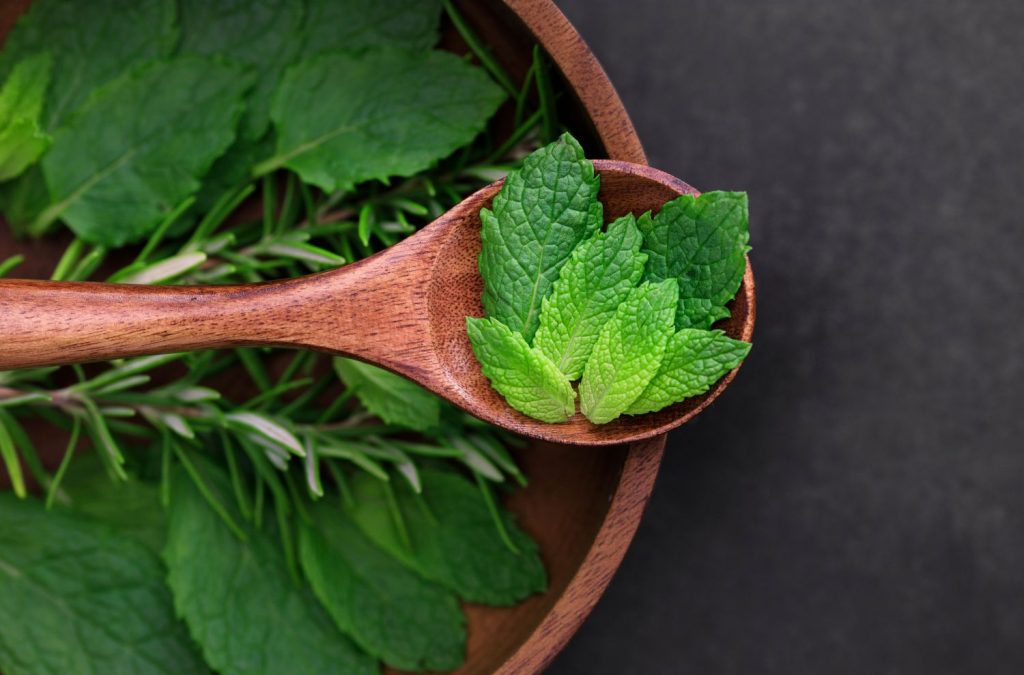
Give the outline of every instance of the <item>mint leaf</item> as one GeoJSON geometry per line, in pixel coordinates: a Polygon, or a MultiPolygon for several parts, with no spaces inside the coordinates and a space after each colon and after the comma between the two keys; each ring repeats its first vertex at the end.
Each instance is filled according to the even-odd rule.
{"type": "Polygon", "coordinates": [[[252,80],[240,67],[194,57],[182,57],[172,61],[152,63],[130,73],[98,91],[67,125],[54,136],[52,147],[41,163],[54,204],[39,217],[45,222],[60,217],[84,240],[108,246],[118,246],[137,240],[152,231],[170,210],[199,188],[199,178],[207,171],[214,159],[230,145],[242,104],[240,99],[252,80]]]}
{"type": "Polygon", "coordinates": [[[534,593],[543,592],[547,586],[546,574],[537,552],[536,544],[516,526],[508,512],[500,511],[501,522],[518,552],[511,551],[501,537],[479,489],[460,474],[447,470],[428,468],[421,470],[422,495],[417,495],[401,481],[393,485],[398,505],[411,545],[406,546],[388,506],[387,485],[363,472],[355,474],[352,481],[354,499],[350,513],[358,525],[374,542],[412,570],[450,589],[467,601],[495,605],[511,605],[534,593]]]}
{"type": "Polygon", "coordinates": [[[542,421],[554,423],[565,421],[575,413],[575,394],[569,381],[553,362],[540,351],[529,346],[521,334],[512,331],[504,324],[493,318],[482,319],[467,317],[467,331],[475,354],[484,374],[512,407],[529,416],[542,421]]]}
{"type": "Polygon", "coordinates": [[[653,281],[673,278],[679,281],[679,310],[676,317],[676,328],[708,328],[719,319],[728,317],[729,313],[725,306],[737,293],[745,270],[745,254],[748,249],[748,208],[746,192],[708,192],[699,196],[683,195],[665,204],[655,218],[641,218],[638,223],[645,240],[644,250],[649,256],[645,279],[653,281]]]}
{"type": "Polygon", "coordinates": [[[605,233],[599,231],[578,246],[562,269],[550,295],[543,300],[539,328],[534,339],[534,346],[551,359],[570,380],[579,380],[600,331],[642,277],[647,256],[639,252],[642,241],[634,216],[630,214],[614,221],[605,233]]]}
{"type": "Polygon", "coordinates": [[[405,670],[452,670],[462,664],[464,654],[466,634],[463,617],[455,596],[436,584],[422,579],[372,543],[344,512],[322,503],[312,508],[312,524],[303,525],[300,531],[299,550],[303,570],[317,596],[340,628],[367,652],[393,667],[405,670]]]}
{"type": "Polygon", "coordinates": [[[673,278],[655,284],[645,283],[633,290],[602,329],[584,371],[579,387],[581,411],[594,424],[607,423],[622,414],[643,392],[660,368],[668,339],[673,335],[673,324],[678,298],[678,285],[673,278]]]}
{"type": "Polygon", "coordinates": [[[49,204],[49,196],[40,165],[36,163],[30,166],[14,180],[0,184],[0,207],[8,223],[21,229],[36,218],[41,211],[49,204]]]}
{"type": "MultiPolygon", "coordinates": [[[[249,531],[247,541],[240,541],[208,505],[185,472],[180,470],[173,479],[167,548],[164,553],[176,609],[184,619],[211,667],[226,675],[276,675],[280,673],[325,674],[331,673],[376,674],[376,664],[340,633],[309,591],[299,586],[289,574],[276,536],[265,531],[249,531]]],[[[204,478],[229,509],[233,504],[227,479],[219,469],[203,463],[204,478]]]]}
{"type": "Polygon", "coordinates": [[[49,53],[44,52],[26,58],[15,66],[0,90],[0,182],[16,177],[39,158],[49,145],[50,139],[40,126],[40,116],[52,68],[52,58],[49,53]]]}
{"type": "Polygon", "coordinates": [[[277,153],[254,168],[259,175],[284,166],[296,172],[305,181],[329,192],[371,179],[386,180],[391,176],[407,176],[429,167],[475,137],[505,96],[483,71],[448,52],[418,53],[395,49],[376,49],[357,54],[332,54],[304,61],[287,70],[274,98],[270,112],[277,134],[277,153]]]}
{"type": "Polygon", "coordinates": [[[182,624],[176,618],[159,559],[144,547],[115,533],[110,528],[62,513],[48,512],[35,500],[20,501],[8,494],[0,494],[0,670],[10,675],[27,673],[53,675],[72,673],[151,673],[176,674],[208,672],[182,624]]]}
{"type": "Polygon", "coordinates": [[[61,489],[71,500],[64,506],[80,516],[101,521],[121,534],[142,544],[159,556],[166,542],[167,524],[165,511],[160,503],[158,486],[133,476],[125,481],[111,481],[104,464],[97,453],[92,453],[82,456],[75,456],[66,475],[61,482],[61,489]]]}
{"type": "Polygon", "coordinates": [[[437,42],[441,3],[437,0],[349,0],[342,2],[335,0],[307,0],[307,6],[303,42],[305,55],[315,55],[326,51],[343,49],[353,51],[369,47],[392,46],[413,50],[423,50],[431,47],[437,42]]]}
{"type": "MultiPolygon", "coordinates": [[[[141,61],[169,55],[177,39],[174,0],[106,0],[102,6],[102,20],[98,20],[96,5],[78,0],[36,0],[20,18],[6,39],[0,61],[0,80],[5,79],[18,62],[33,54],[48,50],[53,56],[53,76],[43,113],[42,128],[54,132],[95,89],[141,61]]],[[[176,91],[177,96],[183,96],[183,91],[176,91]]]]}
{"type": "Polygon", "coordinates": [[[284,70],[294,58],[302,43],[300,30],[302,26],[303,4],[301,0],[250,0],[246,2],[213,2],[209,0],[179,0],[181,39],[178,53],[205,56],[220,55],[242,64],[258,69],[260,75],[246,97],[246,108],[240,127],[240,136],[248,140],[258,140],[268,128],[271,97],[284,70]]]}
{"type": "Polygon", "coordinates": [[[492,209],[481,209],[482,249],[479,266],[485,285],[483,304],[487,314],[522,335],[530,343],[538,327],[541,305],[575,247],[602,226],[602,205],[597,200],[600,180],[578,142],[567,133],[561,139],[526,156],[521,168],[510,173],[493,201],[492,209]]]}
{"type": "Polygon", "coordinates": [[[656,411],[687,398],[704,393],[724,375],[742,362],[751,348],[751,344],[730,338],[721,331],[710,331],[695,329],[682,329],[669,339],[660,369],[637,400],[630,405],[625,413],[633,415],[656,411]]]}
{"type": "Polygon", "coordinates": [[[347,388],[352,389],[363,405],[372,413],[387,423],[404,426],[417,431],[424,431],[438,427],[440,420],[440,400],[434,395],[413,382],[380,368],[352,359],[338,357],[334,359],[334,369],[347,388]]]}

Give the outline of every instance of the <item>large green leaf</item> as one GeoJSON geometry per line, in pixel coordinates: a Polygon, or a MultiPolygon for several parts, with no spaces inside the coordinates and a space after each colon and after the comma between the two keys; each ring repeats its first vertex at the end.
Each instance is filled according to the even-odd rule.
{"type": "Polygon", "coordinates": [[[455,596],[438,585],[423,579],[369,541],[348,516],[333,504],[322,503],[312,508],[312,523],[302,526],[300,537],[300,557],[303,569],[314,591],[341,630],[352,637],[360,646],[392,667],[408,670],[451,670],[461,665],[464,657],[466,635],[463,616],[455,596]]]}
{"type": "Polygon", "coordinates": [[[448,52],[419,53],[389,48],[371,50],[357,54],[331,54],[304,61],[287,71],[273,100],[271,115],[277,135],[277,152],[254,169],[260,175],[283,166],[295,171],[304,180],[329,192],[367,180],[410,175],[429,167],[476,137],[505,96],[483,71],[448,52]]]}
{"type": "Polygon", "coordinates": [[[49,145],[50,139],[40,126],[40,117],[52,69],[52,58],[47,51],[28,57],[16,65],[0,89],[0,182],[16,177],[37,160],[49,145]]]}
{"type": "MultiPolygon", "coordinates": [[[[338,630],[310,592],[289,575],[277,537],[268,531],[248,530],[246,542],[236,537],[200,494],[188,475],[182,470],[173,479],[167,550],[164,557],[170,572],[168,578],[178,613],[184,618],[210,666],[225,675],[279,675],[284,672],[311,675],[342,673],[354,675],[377,673],[376,664],[338,630]]],[[[215,467],[203,464],[204,479],[227,509],[233,507],[226,477],[215,467]]]]}
{"type": "Polygon", "coordinates": [[[408,567],[452,590],[465,600],[493,605],[510,605],[546,588],[546,574],[534,541],[517,527],[508,512],[499,511],[501,523],[518,552],[513,552],[503,540],[479,489],[460,474],[439,468],[428,468],[421,471],[422,497],[403,484],[394,485],[397,502],[411,548],[397,528],[386,484],[360,471],[351,481],[354,498],[350,513],[363,531],[376,543],[408,567]]]}
{"type": "Polygon", "coordinates": [[[303,33],[303,53],[308,56],[336,50],[358,50],[368,47],[393,46],[413,50],[427,49],[437,42],[441,2],[437,0],[308,0],[303,33]]]}
{"type": "Polygon", "coordinates": [[[160,560],[144,547],[105,526],[65,514],[45,511],[35,500],[20,501],[8,494],[0,494],[0,669],[7,675],[64,675],[75,673],[187,674],[208,672],[182,624],[177,621],[160,560]]]}
{"type": "Polygon", "coordinates": [[[179,203],[198,189],[199,179],[232,141],[242,106],[242,97],[252,79],[241,67],[198,57],[180,57],[171,61],[151,63],[128,74],[98,91],[70,122],[55,135],[52,146],[41,162],[53,203],[39,218],[43,224],[59,216],[83,239],[108,246],[120,246],[146,236],[179,203]]]}
{"type": "Polygon", "coordinates": [[[482,209],[482,249],[479,265],[485,284],[483,304],[488,316],[496,319],[522,335],[530,344],[538,327],[542,301],[548,294],[560,271],[577,245],[602,226],[602,205],[597,200],[600,180],[576,139],[566,133],[557,141],[529,155],[521,168],[509,174],[491,209],[482,209]]]}
{"type": "Polygon", "coordinates": [[[19,61],[38,52],[49,51],[54,57],[53,79],[43,112],[43,129],[54,132],[95,89],[141,61],[168,55],[174,47],[178,34],[175,24],[175,0],[104,0],[101,6],[79,0],[36,0],[19,20],[6,39],[0,59],[0,80],[4,80],[19,61]]]}

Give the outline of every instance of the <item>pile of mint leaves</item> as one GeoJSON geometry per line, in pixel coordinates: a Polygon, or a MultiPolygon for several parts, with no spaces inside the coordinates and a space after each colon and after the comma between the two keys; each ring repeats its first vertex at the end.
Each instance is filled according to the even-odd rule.
{"type": "MultiPolygon", "coordinates": [[[[507,606],[545,589],[548,580],[536,545],[501,505],[503,494],[527,481],[509,452],[523,441],[470,417],[402,378],[357,361],[270,349],[237,349],[127,359],[106,364],[0,372],[0,478],[12,487],[0,495],[0,673],[374,673],[382,664],[406,670],[449,670],[464,662],[467,628],[460,601],[507,606]]],[[[0,57],[0,206],[6,225],[21,239],[45,237],[68,242],[50,276],[56,280],[162,284],[258,282],[332,269],[393,245],[483,186],[519,167],[529,152],[559,133],[555,91],[540,49],[523,79],[513,80],[447,0],[36,0],[7,36],[0,57]],[[437,49],[442,24],[468,49],[464,56],[437,49]]],[[[0,256],[0,276],[16,274],[24,255],[0,256]]]]}
{"type": "Polygon", "coordinates": [[[604,228],[603,205],[598,199],[600,177],[578,143],[569,133],[529,155],[520,168],[510,173],[489,209],[481,209],[482,241],[479,268],[484,281],[483,305],[487,318],[467,317],[467,332],[483,372],[513,408],[544,422],[563,423],[576,413],[575,380],[579,380],[580,411],[594,424],[605,424],[624,414],[639,415],[658,410],[704,392],[745,358],[751,346],[710,328],[716,321],[731,316],[725,305],[736,295],[745,271],[748,247],[748,211],[746,193],[717,191],[677,197],[662,206],[657,214],[624,215],[604,228]]]}

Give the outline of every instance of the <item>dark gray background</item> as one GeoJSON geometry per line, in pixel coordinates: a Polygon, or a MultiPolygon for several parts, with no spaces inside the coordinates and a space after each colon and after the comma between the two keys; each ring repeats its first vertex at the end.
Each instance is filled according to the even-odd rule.
{"type": "Polygon", "coordinates": [[[1024,292],[1024,3],[1017,0],[632,0],[628,1],[562,0],[560,4],[602,61],[630,111],[653,164],[703,189],[748,189],[759,314],[753,353],[732,388],[698,421],[673,434],[653,500],[625,562],[598,608],[550,671],[557,674],[694,673],[970,673],[1024,673],[1024,292]]]}

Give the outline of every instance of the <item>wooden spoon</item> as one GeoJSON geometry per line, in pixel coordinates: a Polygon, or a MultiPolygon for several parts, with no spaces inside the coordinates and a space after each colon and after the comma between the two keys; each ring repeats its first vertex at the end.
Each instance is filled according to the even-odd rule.
{"type": "MultiPolygon", "coordinates": [[[[729,373],[710,393],[656,413],[636,417],[624,416],[609,424],[594,426],[579,414],[564,424],[546,424],[522,415],[510,407],[482,374],[466,335],[465,316],[481,316],[482,281],[476,264],[480,249],[480,209],[488,205],[501,186],[500,181],[482,189],[403,242],[362,261],[327,272],[276,282],[230,286],[155,286],[0,279],[0,370],[97,361],[142,355],[227,347],[262,346],[301,348],[354,357],[404,375],[479,418],[524,435],[560,443],[604,445],[635,441],[666,432],[693,417],[725,388],[736,372],[729,373]]],[[[594,163],[602,178],[601,193],[606,219],[653,209],[681,193],[697,194],[692,187],[656,169],[624,162],[601,160],[594,163]]],[[[749,265],[725,331],[735,338],[750,340],[754,321],[754,285],[749,265]]]]}

